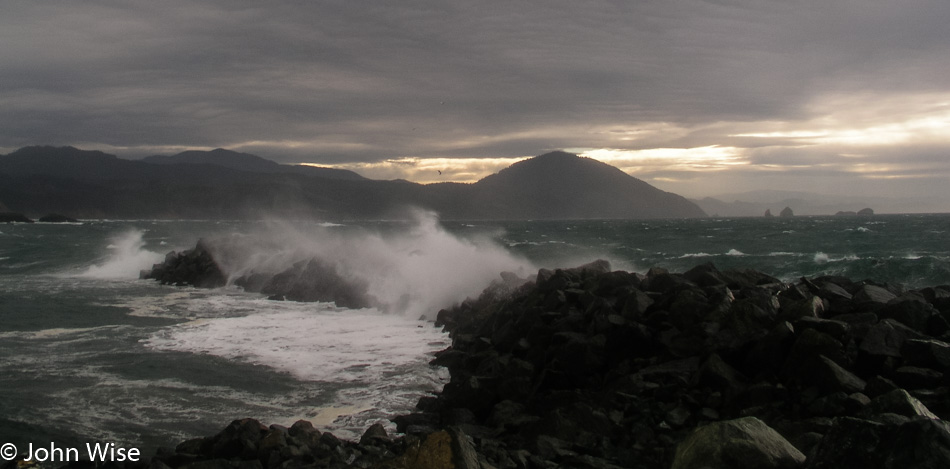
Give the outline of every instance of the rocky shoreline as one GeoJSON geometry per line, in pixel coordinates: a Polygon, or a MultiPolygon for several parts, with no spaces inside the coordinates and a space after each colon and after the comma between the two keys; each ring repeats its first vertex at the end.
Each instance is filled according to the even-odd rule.
{"type": "Polygon", "coordinates": [[[233,422],[218,435],[184,442],[173,450],[162,450],[148,464],[151,469],[346,467],[371,468],[702,468],[845,468],[950,467],[950,340],[950,286],[907,290],[898,285],[827,276],[787,283],[753,270],[720,271],[708,263],[680,274],[654,268],[644,275],[612,270],[604,260],[573,269],[541,270],[533,280],[506,273],[478,298],[439,312],[436,323],[450,334],[453,346],[437,354],[432,365],[448,367],[452,379],[439,394],[422,398],[415,413],[393,418],[402,436],[392,438],[380,424],[369,428],[359,442],[342,441],[301,421],[288,429],[247,419],[233,422]]]}

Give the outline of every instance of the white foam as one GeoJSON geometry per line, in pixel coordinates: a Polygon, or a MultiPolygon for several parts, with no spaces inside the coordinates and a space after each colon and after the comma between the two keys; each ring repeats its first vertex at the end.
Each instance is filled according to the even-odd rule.
{"type": "Polygon", "coordinates": [[[742,252],[735,249],[731,249],[724,255],[731,256],[745,256],[746,254],[742,252]]]}
{"type": "Polygon", "coordinates": [[[713,255],[708,253],[702,252],[698,252],[700,253],[689,253],[681,255],[680,258],[686,258],[705,257],[709,257],[713,255]]]}
{"type": "Polygon", "coordinates": [[[831,262],[835,262],[850,261],[860,260],[860,257],[853,254],[844,255],[843,257],[834,258],[822,252],[817,252],[814,257],[814,262],[818,264],[823,264],[831,262]]]}
{"type": "Polygon", "coordinates": [[[139,230],[132,230],[118,236],[107,246],[112,252],[103,263],[89,267],[80,277],[106,279],[121,279],[138,278],[139,272],[162,260],[163,256],[161,254],[149,251],[144,248],[145,243],[143,239],[144,232],[139,230]]]}
{"type": "Polygon", "coordinates": [[[429,323],[412,320],[400,315],[386,315],[372,309],[356,310],[332,310],[325,304],[289,303],[290,308],[244,316],[201,320],[166,328],[143,343],[152,349],[208,354],[270,367],[288,373],[303,381],[372,381],[403,366],[429,360],[428,354],[449,345],[448,338],[429,323]]]}

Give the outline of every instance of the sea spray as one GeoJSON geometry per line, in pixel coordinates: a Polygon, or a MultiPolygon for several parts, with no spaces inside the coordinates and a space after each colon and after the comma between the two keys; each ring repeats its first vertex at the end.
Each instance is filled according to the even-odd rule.
{"type": "Polygon", "coordinates": [[[412,317],[435,314],[438,310],[478,294],[504,270],[526,277],[537,270],[530,262],[508,251],[488,236],[456,236],[446,231],[432,212],[416,211],[407,225],[394,230],[375,231],[364,228],[312,225],[303,227],[285,222],[275,221],[250,234],[237,234],[207,243],[220,268],[230,277],[230,281],[252,273],[277,274],[297,264],[315,259],[333,269],[343,280],[365,287],[373,305],[384,311],[400,313],[412,317]]]}
{"type": "Polygon", "coordinates": [[[111,252],[103,263],[88,267],[80,276],[89,278],[110,279],[131,279],[138,278],[140,270],[147,268],[162,259],[162,254],[150,251],[145,249],[144,230],[129,230],[113,238],[107,247],[111,252]]]}

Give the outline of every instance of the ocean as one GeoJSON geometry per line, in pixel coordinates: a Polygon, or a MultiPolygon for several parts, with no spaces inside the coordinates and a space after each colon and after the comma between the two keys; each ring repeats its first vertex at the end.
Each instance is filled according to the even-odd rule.
{"type": "Polygon", "coordinates": [[[428,365],[433,353],[448,346],[449,339],[421,316],[433,318],[439,309],[476,295],[503,270],[533,277],[538,268],[572,267],[602,257],[616,269],[643,272],[656,265],[677,273],[709,261],[721,269],[752,267],[786,281],[826,274],[902,284],[910,288],[950,284],[950,215],[876,215],[872,217],[819,217],[612,221],[441,222],[422,213],[413,220],[348,223],[214,221],[103,220],[71,224],[0,224],[0,443],[74,445],[104,441],[141,449],[143,455],[190,438],[214,434],[233,419],[247,417],[287,426],[302,418],[341,437],[356,439],[368,425],[411,410],[420,397],[437,390],[449,379],[445,371],[428,365]],[[274,301],[230,285],[216,290],[169,286],[138,279],[139,271],[161,261],[168,251],[193,248],[198,239],[240,239],[248,248],[241,265],[228,265],[230,272],[244,272],[318,256],[336,262],[346,273],[363,279],[382,307],[350,310],[329,304],[274,301]]]}

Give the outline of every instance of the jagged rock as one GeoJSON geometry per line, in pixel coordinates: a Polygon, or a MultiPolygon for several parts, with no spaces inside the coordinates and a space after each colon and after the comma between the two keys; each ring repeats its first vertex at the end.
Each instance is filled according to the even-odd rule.
{"type": "Polygon", "coordinates": [[[339,307],[352,308],[362,308],[371,306],[373,302],[368,295],[366,284],[360,280],[344,278],[334,266],[314,258],[307,262],[298,262],[293,267],[273,276],[261,289],[261,293],[294,301],[314,302],[316,301],[333,302],[339,307]]]}
{"type": "Polygon", "coordinates": [[[215,458],[228,459],[232,458],[251,459],[257,457],[258,444],[269,429],[254,419],[247,418],[234,421],[218,434],[210,439],[210,454],[215,458]]]}
{"type": "Polygon", "coordinates": [[[782,217],[793,217],[794,215],[793,211],[790,207],[786,207],[780,212],[779,216],[782,217]]]}
{"type": "Polygon", "coordinates": [[[843,287],[831,281],[827,281],[822,283],[817,294],[820,297],[833,302],[841,300],[848,301],[852,299],[852,295],[843,287]]]}
{"type": "Polygon", "coordinates": [[[376,423],[369,427],[363,434],[360,439],[359,444],[364,445],[372,445],[389,442],[391,439],[382,424],[376,423]]]}
{"type": "Polygon", "coordinates": [[[720,356],[714,353],[702,364],[692,379],[690,384],[710,389],[714,389],[722,393],[727,400],[733,399],[737,396],[744,390],[746,378],[731,366],[722,360],[720,356]]]}
{"type": "Polygon", "coordinates": [[[807,469],[817,469],[876,468],[882,468],[884,456],[881,451],[886,445],[889,436],[886,425],[866,420],[848,417],[834,419],[834,424],[824,436],[815,451],[814,455],[808,459],[807,469]]]}
{"type": "Polygon", "coordinates": [[[935,369],[950,369],[950,344],[945,342],[933,339],[907,339],[901,348],[901,355],[907,363],[911,365],[929,367],[935,369]]]}
{"type": "Polygon", "coordinates": [[[896,383],[904,388],[913,390],[936,387],[943,381],[944,373],[927,368],[908,366],[903,366],[896,369],[894,372],[893,378],[896,383]]]}
{"type": "Polygon", "coordinates": [[[859,350],[871,356],[886,357],[900,357],[902,348],[905,342],[909,339],[925,339],[926,337],[896,321],[888,319],[880,322],[869,329],[859,345],[859,350]]]}
{"type": "Polygon", "coordinates": [[[918,418],[939,419],[926,406],[903,389],[895,389],[873,399],[869,404],[865,414],[866,418],[873,420],[875,415],[884,414],[894,414],[910,418],[918,418]]]}
{"type": "Polygon", "coordinates": [[[782,371],[782,375],[793,382],[802,383],[810,383],[815,379],[814,370],[822,362],[821,357],[829,358],[836,363],[841,364],[846,363],[846,358],[843,353],[843,347],[842,343],[830,336],[812,329],[804,329],[799,335],[788,355],[782,371]]]}
{"type": "Polygon", "coordinates": [[[947,467],[950,462],[950,426],[943,421],[928,419],[914,420],[904,423],[890,423],[884,424],[849,417],[835,418],[835,423],[819,444],[814,456],[810,458],[806,467],[810,469],[845,469],[856,468],[885,469],[924,468],[933,469],[947,467]]]}
{"type": "Polygon", "coordinates": [[[699,469],[778,468],[789,469],[801,467],[805,460],[805,456],[777,432],[755,417],[746,417],[739,419],[713,423],[699,428],[677,446],[676,453],[672,466],[673,469],[699,469]]]}
{"type": "Polygon", "coordinates": [[[823,355],[819,355],[813,367],[805,373],[806,378],[805,382],[814,385],[824,392],[843,392],[848,394],[863,391],[866,386],[866,382],[823,355]]]}
{"type": "Polygon", "coordinates": [[[851,326],[846,322],[839,320],[832,320],[806,316],[798,319],[795,323],[796,328],[800,330],[813,329],[817,331],[828,335],[838,340],[844,340],[846,335],[850,332],[851,326]]]}
{"type": "Polygon", "coordinates": [[[824,314],[827,308],[823,299],[817,296],[814,296],[808,299],[790,302],[782,307],[781,317],[785,320],[794,321],[800,318],[821,318],[824,314]]]}
{"type": "Polygon", "coordinates": [[[885,304],[894,299],[898,296],[882,287],[871,285],[863,285],[854,296],[854,300],[861,303],[870,303],[885,304]]]}
{"type": "Polygon", "coordinates": [[[404,454],[391,460],[372,466],[375,469],[442,469],[455,467],[455,456],[452,449],[453,439],[449,432],[443,430],[429,434],[421,441],[417,441],[411,444],[404,454]]]}
{"type": "Polygon", "coordinates": [[[171,284],[180,286],[187,285],[203,288],[214,288],[226,285],[227,278],[215,260],[204,239],[198,241],[196,248],[178,253],[172,252],[167,254],[163,263],[153,265],[151,271],[144,271],[140,274],[140,278],[157,280],[164,284],[171,284]]]}
{"type": "MultiPolygon", "coordinates": [[[[889,304],[875,313],[882,319],[893,319],[921,334],[936,332],[931,330],[931,322],[941,319],[940,314],[931,304],[912,301],[889,304]]],[[[945,331],[939,331],[940,334],[945,331]]]]}

